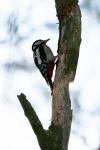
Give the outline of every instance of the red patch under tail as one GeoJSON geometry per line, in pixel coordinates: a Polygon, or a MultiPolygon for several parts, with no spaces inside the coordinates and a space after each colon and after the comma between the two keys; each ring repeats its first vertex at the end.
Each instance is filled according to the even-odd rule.
{"type": "Polygon", "coordinates": [[[49,62],[48,67],[48,74],[50,78],[52,78],[54,67],[55,63],[54,65],[54,62],[49,62]]]}

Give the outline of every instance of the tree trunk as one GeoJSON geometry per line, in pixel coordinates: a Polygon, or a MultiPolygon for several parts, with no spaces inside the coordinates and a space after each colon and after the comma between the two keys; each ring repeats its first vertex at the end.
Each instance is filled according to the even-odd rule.
{"type": "Polygon", "coordinates": [[[43,127],[39,119],[31,105],[26,98],[27,97],[23,94],[19,95],[18,97],[26,116],[28,119],[37,137],[41,150],[67,150],[68,148],[68,144],[70,133],[72,119],[72,115],[71,104],[69,93],[69,83],[74,80],[76,71],[79,53],[79,49],[81,40],[81,13],[78,5],[78,1],[76,0],[55,0],[58,19],[59,21],[59,31],[58,52],[58,60],[54,83],[52,102],[52,121],[50,126],[48,130],[43,129],[43,127]]]}
{"type": "Polygon", "coordinates": [[[62,129],[62,138],[63,136],[62,143],[62,149],[65,150],[67,149],[70,132],[72,118],[71,103],[69,93],[69,85],[70,81],[73,81],[75,76],[78,59],[79,54],[79,50],[81,39],[81,15],[79,7],[76,0],[55,0],[56,2],[56,6],[57,14],[59,22],[59,37],[58,48],[59,60],[57,69],[55,77],[54,85],[53,98],[52,117],[52,121],[54,125],[60,126],[62,129]]]}

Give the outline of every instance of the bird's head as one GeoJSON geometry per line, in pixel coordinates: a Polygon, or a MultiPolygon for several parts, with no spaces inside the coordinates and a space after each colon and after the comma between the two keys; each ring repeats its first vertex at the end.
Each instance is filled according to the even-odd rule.
{"type": "Polygon", "coordinates": [[[40,39],[38,40],[36,40],[32,45],[32,51],[35,51],[39,46],[44,45],[51,39],[42,40],[40,39]]]}

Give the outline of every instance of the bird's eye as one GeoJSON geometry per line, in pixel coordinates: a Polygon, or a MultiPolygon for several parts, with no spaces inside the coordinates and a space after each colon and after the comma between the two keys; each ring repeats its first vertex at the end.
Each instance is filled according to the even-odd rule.
{"type": "Polygon", "coordinates": [[[38,40],[40,41],[37,41],[33,44],[36,46],[40,45],[41,43],[42,45],[42,40],[38,40]]]}

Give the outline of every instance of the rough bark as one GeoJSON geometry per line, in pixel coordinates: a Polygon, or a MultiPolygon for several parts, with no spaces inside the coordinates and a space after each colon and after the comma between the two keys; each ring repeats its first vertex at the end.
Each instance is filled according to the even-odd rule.
{"type": "Polygon", "coordinates": [[[81,13],[78,5],[78,1],[76,0],[55,0],[58,19],[59,21],[59,32],[58,51],[59,57],[56,71],[55,76],[53,93],[52,102],[52,121],[50,126],[48,130],[44,130],[42,125],[34,110],[31,105],[26,98],[24,94],[21,94],[18,98],[22,106],[26,116],[31,124],[32,128],[36,135],[40,146],[42,150],[67,150],[68,148],[68,144],[70,133],[72,119],[72,115],[71,104],[69,93],[69,83],[74,80],[76,72],[77,65],[79,53],[79,49],[81,40],[81,13]]]}
{"type": "Polygon", "coordinates": [[[62,145],[62,149],[66,150],[68,146],[68,143],[70,132],[72,118],[71,103],[69,93],[69,83],[74,80],[76,71],[79,53],[79,49],[81,40],[81,14],[77,1],[73,0],[65,0],[59,1],[61,0],[55,0],[56,2],[56,6],[57,14],[59,22],[59,37],[58,48],[59,60],[57,69],[55,77],[53,95],[52,115],[52,121],[54,125],[61,126],[62,130],[62,138],[63,136],[62,145]]]}

